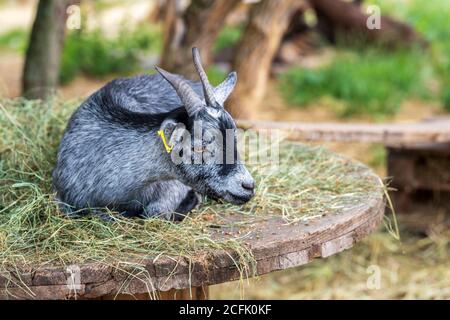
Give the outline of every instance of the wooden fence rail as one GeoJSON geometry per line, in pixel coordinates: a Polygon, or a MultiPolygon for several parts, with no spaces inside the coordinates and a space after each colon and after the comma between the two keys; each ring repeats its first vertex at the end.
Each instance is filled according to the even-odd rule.
{"type": "Polygon", "coordinates": [[[313,123],[291,122],[265,121],[239,120],[237,122],[238,127],[244,129],[278,129],[284,131],[287,135],[287,139],[291,140],[322,141],[347,141],[374,142],[387,144],[410,143],[438,143],[450,141],[450,117],[428,119],[418,123],[379,124],[331,123],[313,123]]]}

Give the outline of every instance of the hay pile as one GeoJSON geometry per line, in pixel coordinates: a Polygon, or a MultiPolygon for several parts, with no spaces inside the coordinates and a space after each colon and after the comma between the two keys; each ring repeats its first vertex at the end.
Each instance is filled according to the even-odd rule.
{"type": "Polygon", "coordinates": [[[223,224],[227,215],[239,213],[260,218],[269,215],[281,215],[289,222],[312,219],[323,214],[339,214],[344,207],[361,202],[374,187],[372,173],[361,165],[351,162],[324,149],[302,145],[282,144],[280,152],[280,163],[276,171],[269,165],[257,165],[250,168],[257,181],[257,196],[243,207],[208,202],[180,224],[154,219],[147,220],[118,218],[112,222],[106,222],[94,217],[71,220],[58,213],[51,190],[51,171],[55,162],[56,150],[67,121],[75,107],[76,103],[63,103],[56,101],[44,104],[22,100],[0,100],[0,272],[15,266],[33,266],[34,268],[48,264],[64,264],[94,261],[111,264],[146,257],[154,258],[166,254],[191,258],[197,253],[213,249],[230,249],[238,251],[242,265],[251,264],[252,258],[239,237],[217,241],[211,237],[211,227],[223,224]]]}

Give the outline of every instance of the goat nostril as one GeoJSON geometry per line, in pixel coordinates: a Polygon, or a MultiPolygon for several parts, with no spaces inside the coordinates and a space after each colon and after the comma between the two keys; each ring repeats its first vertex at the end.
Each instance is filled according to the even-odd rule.
{"type": "Polygon", "coordinates": [[[255,185],[254,181],[249,181],[251,182],[242,182],[242,187],[245,189],[253,190],[255,186],[255,185]]]}

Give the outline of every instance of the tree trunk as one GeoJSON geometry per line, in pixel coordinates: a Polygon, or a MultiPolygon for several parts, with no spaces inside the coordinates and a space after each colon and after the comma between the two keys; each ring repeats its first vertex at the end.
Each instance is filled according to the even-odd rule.
{"type": "Polygon", "coordinates": [[[33,25],[28,47],[26,54],[22,82],[22,93],[26,98],[33,99],[46,99],[53,93],[58,84],[59,70],[61,54],[63,47],[65,30],[66,12],[68,6],[78,1],[68,0],[40,0],[38,6],[35,20],[33,25]]]}
{"type": "Polygon", "coordinates": [[[152,23],[158,23],[164,20],[164,18],[166,14],[167,4],[171,0],[155,0],[155,2],[156,2],[154,7],[151,11],[149,15],[149,21],[152,23]]]}
{"type": "Polygon", "coordinates": [[[283,35],[290,21],[290,18],[297,8],[294,4],[296,0],[281,0],[277,1],[267,0],[263,0],[252,7],[250,12],[250,16],[248,24],[238,45],[234,59],[233,66],[238,75],[238,80],[237,85],[228,103],[228,109],[234,117],[245,118],[250,118],[252,113],[263,98],[265,91],[272,61],[279,47],[283,35]]]}
{"type": "Polygon", "coordinates": [[[387,16],[380,15],[380,29],[370,29],[367,25],[370,15],[363,12],[359,1],[347,2],[340,0],[308,0],[315,11],[318,18],[318,28],[326,37],[330,42],[335,43],[339,40],[360,44],[369,43],[374,43],[388,47],[395,47],[401,45],[408,45],[415,44],[426,45],[426,42],[416,33],[412,27],[405,23],[393,19],[387,16]]]}
{"type": "Polygon", "coordinates": [[[164,44],[164,48],[161,63],[162,67],[172,72],[178,73],[190,78],[196,75],[192,62],[192,54],[191,49],[195,46],[199,48],[202,58],[203,65],[206,66],[210,63],[213,44],[227,16],[241,0],[193,0],[185,12],[183,13],[178,3],[178,0],[169,0],[166,10],[164,44]]]}

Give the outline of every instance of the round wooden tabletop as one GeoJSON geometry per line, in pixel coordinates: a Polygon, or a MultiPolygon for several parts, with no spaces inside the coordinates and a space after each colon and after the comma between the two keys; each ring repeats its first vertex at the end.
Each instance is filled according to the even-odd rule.
{"type": "MultiPolygon", "coordinates": [[[[19,274],[12,272],[8,275],[0,275],[0,298],[64,299],[73,297],[89,299],[94,299],[124,293],[136,295],[195,287],[202,287],[235,280],[242,276],[242,271],[236,265],[237,256],[235,252],[215,251],[196,258],[192,263],[183,258],[161,256],[157,259],[139,261],[141,268],[132,270],[94,263],[81,265],[78,270],[72,270],[65,267],[53,267],[24,271],[19,274]],[[15,281],[11,281],[11,277],[15,277],[15,281]]],[[[245,245],[251,253],[255,262],[255,268],[249,271],[248,276],[260,275],[275,271],[303,265],[316,258],[324,258],[349,248],[364,237],[374,231],[383,219],[385,204],[382,188],[376,188],[378,192],[369,194],[361,203],[357,203],[337,214],[325,214],[320,217],[306,222],[288,223],[280,217],[269,217],[250,223],[250,231],[244,241],[245,245]]],[[[217,231],[215,236],[220,238],[240,231],[230,228],[227,232],[217,231]]],[[[243,215],[235,214],[232,218],[241,221],[248,218],[243,215]]],[[[373,174],[373,184],[381,184],[380,179],[373,174]]]]}

